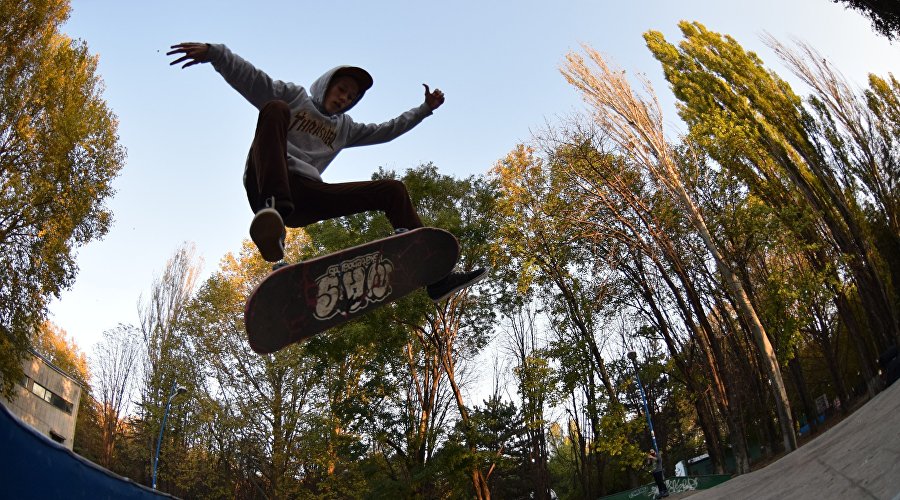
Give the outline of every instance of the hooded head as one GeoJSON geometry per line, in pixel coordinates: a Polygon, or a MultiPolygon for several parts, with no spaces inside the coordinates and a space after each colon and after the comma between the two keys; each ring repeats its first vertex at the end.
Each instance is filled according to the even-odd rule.
{"type": "Polygon", "coordinates": [[[336,115],[346,112],[358,103],[368,89],[372,87],[373,81],[371,75],[362,68],[351,66],[338,66],[328,71],[317,79],[310,88],[311,97],[319,111],[327,115],[336,115]]]}

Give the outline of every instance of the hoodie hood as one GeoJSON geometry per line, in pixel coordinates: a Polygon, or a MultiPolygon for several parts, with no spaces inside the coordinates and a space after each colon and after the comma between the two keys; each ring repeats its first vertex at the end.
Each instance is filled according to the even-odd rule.
{"type": "Polygon", "coordinates": [[[358,67],[345,65],[335,67],[325,73],[315,80],[310,87],[310,95],[315,106],[321,113],[326,114],[324,107],[324,103],[325,95],[332,80],[338,76],[349,76],[355,79],[359,85],[359,94],[354,102],[338,114],[345,113],[355,106],[362,98],[367,90],[372,86],[373,80],[369,73],[363,69],[358,67]]]}

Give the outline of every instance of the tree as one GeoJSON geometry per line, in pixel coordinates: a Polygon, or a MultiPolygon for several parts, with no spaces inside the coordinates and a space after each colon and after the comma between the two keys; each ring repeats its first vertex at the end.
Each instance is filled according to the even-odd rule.
{"type": "Polygon", "coordinates": [[[46,313],[47,300],[71,285],[77,272],[74,253],[78,246],[103,236],[109,229],[112,217],[103,203],[113,194],[111,182],[123,166],[124,150],[118,143],[116,119],[101,96],[103,85],[97,73],[97,58],[90,55],[86,44],[71,39],[58,31],[70,13],[67,0],[26,1],[20,0],[1,0],[0,5],[0,186],[0,274],[4,276],[0,287],[0,388],[8,394],[21,372],[20,361],[46,313]]]}
{"type": "MultiPolygon", "coordinates": [[[[367,467],[376,467],[381,474],[368,474],[368,487],[375,495],[432,497],[444,488],[439,467],[433,466],[433,456],[455,416],[466,411],[464,396],[466,362],[482,348],[489,332],[489,297],[470,290],[454,295],[438,309],[423,293],[417,293],[366,315],[345,326],[304,342],[305,352],[312,360],[328,402],[320,406],[331,440],[326,455],[333,459],[326,481],[336,483],[361,466],[349,462],[355,458],[345,452],[353,448],[339,443],[352,443],[358,448],[364,446],[359,435],[371,436],[372,448],[365,462],[367,467]]],[[[483,256],[479,253],[488,237],[490,219],[480,216],[491,211],[492,189],[477,178],[459,180],[439,173],[431,163],[406,171],[402,178],[425,224],[448,229],[458,237],[464,250],[460,266],[475,266],[483,256]]],[[[391,233],[386,219],[378,214],[368,213],[326,221],[306,228],[310,236],[310,253],[328,253],[391,233]]],[[[395,172],[378,171],[373,178],[395,178],[395,172]]]]}
{"type": "MultiPolygon", "coordinates": [[[[812,137],[831,149],[833,175],[840,181],[840,188],[852,194],[845,203],[837,202],[837,206],[848,205],[842,214],[848,221],[846,225],[861,243],[857,245],[863,255],[862,261],[873,267],[880,268],[890,264],[888,256],[900,248],[900,153],[896,146],[900,132],[897,128],[900,87],[892,75],[889,79],[891,83],[874,75],[869,75],[870,87],[862,97],[852,90],[851,86],[825,58],[809,45],[798,42],[798,50],[792,50],[771,36],[765,36],[764,40],[788,65],[795,74],[815,92],[807,101],[818,119],[807,127],[812,137]],[[879,226],[883,228],[880,240],[869,235],[878,230],[879,226]],[[857,207],[857,203],[865,208],[865,212],[857,207]]],[[[889,326],[885,328],[888,332],[893,331],[894,339],[885,339],[885,343],[900,343],[900,319],[897,309],[889,306],[896,303],[896,296],[891,296],[890,288],[879,269],[871,274],[881,279],[872,283],[879,285],[874,291],[887,306],[880,313],[889,326]]],[[[874,301],[863,295],[867,302],[874,301]]]]}
{"type": "MultiPolygon", "coordinates": [[[[218,459],[226,464],[221,472],[228,475],[216,479],[249,496],[258,488],[268,497],[291,497],[298,481],[316,472],[327,459],[321,428],[311,431],[319,415],[310,404],[322,395],[316,388],[310,358],[304,355],[304,346],[291,346],[272,355],[260,356],[250,350],[243,327],[243,307],[249,292],[271,269],[271,264],[264,262],[250,242],[245,240],[240,255],[227,255],[222,261],[220,268],[201,285],[195,297],[185,309],[181,324],[192,362],[200,371],[204,396],[208,401],[212,420],[205,426],[218,451],[218,459]],[[310,469],[303,473],[301,466],[310,469]]],[[[306,240],[299,231],[292,231],[288,239],[287,258],[297,259],[306,240]]]]}
{"type": "MultiPolygon", "coordinates": [[[[737,456],[742,456],[744,433],[730,394],[740,385],[738,370],[732,370],[724,357],[720,331],[716,331],[708,318],[709,291],[721,289],[720,281],[706,271],[709,258],[686,217],[675,202],[638,165],[610,149],[604,134],[594,125],[575,120],[540,138],[551,171],[535,178],[567,178],[565,211],[555,210],[558,215],[567,213],[560,222],[570,235],[580,235],[579,246],[592,249],[592,275],[608,277],[604,288],[610,291],[602,300],[624,324],[634,324],[637,332],[648,322],[662,335],[676,368],[695,399],[699,423],[706,437],[709,453],[718,468],[724,463],[711,401],[715,401],[726,418],[737,456]]],[[[680,154],[675,158],[691,175],[692,185],[697,171],[704,170],[696,158],[680,154]]],[[[629,333],[623,343],[641,342],[640,336],[629,333]]],[[[716,206],[702,207],[705,216],[716,211],[716,206]]],[[[536,193],[533,184],[523,192],[536,193]]],[[[563,362],[563,367],[576,364],[563,362]]]]}
{"type": "Polygon", "coordinates": [[[687,191],[662,128],[662,116],[655,96],[646,102],[634,94],[624,72],[613,69],[597,51],[585,46],[585,50],[593,63],[592,67],[587,65],[581,56],[571,53],[567,56],[567,63],[562,71],[567,80],[582,92],[584,98],[596,111],[596,118],[601,126],[619,146],[641,166],[680,203],[714,260],[716,266],[738,306],[740,314],[751,330],[772,387],[786,450],[791,451],[797,447],[790,408],[775,351],[740,280],[722,254],[706,224],[704,217],[687,191]]]}
{"type": "MultiPolygon", "coordinates": [[[[444,486],[434,484],[443,471],[431,465],[433,454],[449,433],[462,398],[466,360],[476,355],[490,333],[489,297],[471,291],[455,295],[440,312],[424,293],[417,293],[277,353],[261,356],[249,350],[243,323],[243,309],[247,295],[271,270],[248,240],[239,254],[223,257],[218,270],[201,284],[196,294],[188,293],[182,286],[185,266],[169,263],[162,279],[155,280],[151,300],[142,302],[143,329],[156,356],[161,388],[171,387],[171,377],[188,386],[191,396],[168,415],[176,430],[165,434],[159,476],[164,487],[185,497],[219,496],[292,498],[369,496],[382,497],[431,497],[444,486]],[[186,306],[181,300],[168,300],[177,296],[189,298],[186,306]]],[[[459,180],[439,175],[432,165],[409,170],[403,178],[426,223],[451,229],[469,251],[463,259],[463,266],[476,265],[489,232],[489,219],[479,216],[488,212],[493,190],[476,179],[459,180]]],[[[288,261],[301,261],[391,234],[389,222],[377,213],[366,213],[322,222],[288,234],[286,252],[288,261]]],[[[137,426],[158,431],[158,416],[145,408],[145,420],[137,426]]],[[[393,172],[378,172],[377,177],[393,177],[393,172]]]]}
{"type": "Polygon", "coordinates": [[[602,310],[609,291],[606,274],[598,271],[604,260],[591,252],[596,249],[585,241],[584,235],[574,230],[573,223],[587,206],[575,180],[563,169],[558,169],[538,159],[534,148],[520,145],[494,166],[492,173],[496,178],[502,195],[497,207],[497,214],[500,219],[495,257],[518,271],[517,288],[519,293],[543,296],[552,303],[552,309],[588,352],[609,401],[616,401],[616,391],[607,372],[596,333],[602,322],[602,310]]]}
{"type": "Polygon", "coordinates": [[[880,163],[885,171],[884,187],[879,189],[891,193],[890,202],[883,213],[878,212],[877,207],[868,208],[868,213],[873,222],[875,237],[879,247],[890,268],[896,295],[900,295],[900,243],[900,82],[892,74],[885,78],[869,75],[869,88],[865,93],[867,104],[874,121],[876,136],[875,140],[879,153],[880,163]]]}
{"type": "MultiPolygon", "coordinates": [[[[407,172],[403,180],[417,204],[418,211],[427,223],[447,229],[460,239],[463,251],[458,266],[472,270],[487,259],[488,242],[492,239],[493,228],[491,219],[482,215],[494,211],[495,189],[490,183],[475,177],[459,180],[438,173],[435,166],[429,164],[407,172]]],[[[483,292],[484,284],[458,292],[441,303],[427,308],[423,321],[416,325],[408,324],[423,350],[434,355],[441,368],[455,400],[462,426],[469,425],[469,410],[465,403],[463,388],[466,360],[471,359],[487,344],[491,321],[493,317],[491,296],[483,292]]],[[[490,465],[473,460],[470,474],[476,499],[490,499],[490,465]]],[[[466,443],[471,454],[477,454],[478,442],[471,441],[466,443]]]]}
{"type": "MultiPolygon", "coordinates": [[[[858,190],[852,169],[843,167],[855,154],[833,143],[849,143],[857,150],[859,141],[844,141],[826,103],[835,97],[825,95],[810,101],[808,109],[787,83],[765,67],[757,55],[744,49],[733,38],[710,31],[698,23],[683,22],[678,25],[686,38],[677,47],[665,41],[661,33],[653,31],[644,34],[648,47],[661,63],[679,103],[679,114],[689,126],[691,139],[724,169],[741,180],[752,194],[765,202],[793,235],[805,244],[807,257],[820,270],[832,272],[827,280],[835,286],[837,306],[853,340],[859,343],[861,367],[866,380],[874,381],[871,348],[861,337],[869,332],[877,344],[883,345],[898,334],[897,317],[884,274],[881,255],[872,242],[870,226],[856,197],[864,198],[858,190]],[[858,298],[863,305],[860,309],[866,321],[858,321],[850,305],[858,298]],[[838,285],[849,281],[851,286],[838,285]]],[[[868,390],[873,396],[877,388],[871,381],[868,390]]]]}
{"type": "Polygon", "coordinates": [[[40,335],[36,336],[33,346],[34,350],[46,358],[58,368],[75,379],[85,389],[89,389],[91,374],[86,356],[80,350],[72,338],[60,327],[49,321],[44,321],[41,326],[40,335]]]}
{"type": "MultiPolygon", "coordinates": [[[[161,276],[154,276],[149,298],[139,300],[140,331],[143,342],[141,356],[142,378],[139,383],[141,425],[135,430],[146,447],[147,464],[151,464],[155,451],[162,419],[173,386],[177,383],[190,389],[195,377],[196,369],[187,348],[181,324],[184,318],[186,309],[192,297],[202,262],[196,258],[194,245],[186,242],[179,246],[168,260],[161,276]]],[[[179,425],[179,413],[169,414],[169,424],[179,425]]],[[[174,437],[169,432],[167,439],[174,437]]]]}
{"type": "Polygon", "coordinates": [[[195,248],[193,244],[183,243],[173,254],[166,264],[163,274],[154,278],[150,296],[147,300],[141,300],[139,307],[142,334],[146,352],[148,388],[174,346],[178,324],[192,296],[201,264],[195,257],[195,248]]]}
{"type": "Polygon", "coordinates": [[[900,37],[900,12],[897,8],[896,2],[892,0],[832,0],[833,3],[842,4],[847,8],[858,11],[865,15],[871,20],[873,28],[878,32],[892,41],[900,37]]]}
{"type": "Polygon", "coordinates": [[[617,265],[615,237],[590,224],[604,213],[584,178],[579,176],[572,160],[578,156],[572,152],[590,149],[589,139],[539,142],[537,147],[520,145],[495,165],[493,171],[500,189],[497,213],[500,228],[496,240],[496,261],[504,263],[505,272],[515,274],[507,280],[517,284],[518,292],[527,298],[533,295],[539,299],[548,318],[551,337],[545,354],[559,365],[553,380],[570,419],[576,482],[583,496],[603,495],[615,479],[609,473],[625,464],[615,459],[631,430],[625,423],[618,390],[603,354],[611,335],[610,323],[620,314],[616,311],[617,288],[614,283],[617,265]]]}
{"type": "MultiPolygon", "coordinates": [[[[549,491],[546,496],[534,495],[534,491],[527,480],[526,447],[522,439],[523,427],[519,413],[514,403],[503,401],[496,392],[483,402],[484,407],[472,406],[466,421],[460,420],[435,459],[443,469],[442,476],[457,484],[464,484],[464,477],[475,468],[482,468],[490,464],[485,474],[485,478],[490,488],[490,494],[498,498],[549,498],[549,491]]],[[[455,492],[459,494],[462,488],[458,487],[455,492]]]]}
{"type": "Polygon", "coordinates": [[[116,329],[105,331],[102,339],[94,348],[93,364],[96,378],[96,390],[99,406],[99,422],[101,433],[102,453],[98,462],[109,469],[113,466],[117,442],[122,439],[124,432],[124,419],[131,404],[134,387],[138,381],[136,372],[140,361],[140,333],[131,325],[119,325],[116,329]]]}
{"type": "Polygon", "coordinates": [[[543,345],[536,332],[538,316],[537,312],[530,308],[523,307],[516,310],[508,316],[509,321],[504,346],[514,364],[513,370],[521,403],[521,415],[525,444],[525,461],[523,475],[529,479],[529,489],[537,499],[551,499],[550,480],[548,466],[549,457],[546,436],[547,419],[545,414],[552,391],[552,370],[543,351],[543,345]]]}

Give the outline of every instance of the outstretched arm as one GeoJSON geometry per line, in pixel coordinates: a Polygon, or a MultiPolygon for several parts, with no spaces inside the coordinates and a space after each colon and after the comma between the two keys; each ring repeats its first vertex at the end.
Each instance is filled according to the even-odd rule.
{"type": "Polygon", "coordinates": [[[305,94],[305,90],[301,87],[288,82],[273,79],[250,63],[228,49],[225,45],[189,42],[184,42],[172,46],[167,55],[178,57],[169,65],[177,65],[183,63],[182,68],[187,68],[194,65],[204,63],[211,63],[215,70],[222,75],[224,79],[246,99],[260,110],[267,102],[278,99],[290,102],[305,94]]]}
{"type": "Polygon", "coordinates": [[[431,92],[428,85],[423,83],[423,85],[425,88],[425,102],[433,112],[435,110],[443,104],[445,99],[444,94],[440,90],[436,88],[433,93],[431,92]]]}
{"type": "Polygon", "coordinates": [[[414,127],[444,103],[445,97],[442,91],[436,89],[432,92],[427,84],[422,83],[425,88],[425,99],[424,103],[404,113],[398,117],[380,124],[359,124],[351,122],[351,130],[348,138],[347,147],[361,146],[388,142],[408,131],[414,127]]]}
{"type": "Polygon", "coordinates": [[[169,47],[175,50],[170,51],[165,55],[170,55],[184,54],[169,64],[176,65],[185,62],[182,68],[186,68],[196,64],[204,63],[209,61],[209,45],[205,43],[184,42],[169,47]]]}

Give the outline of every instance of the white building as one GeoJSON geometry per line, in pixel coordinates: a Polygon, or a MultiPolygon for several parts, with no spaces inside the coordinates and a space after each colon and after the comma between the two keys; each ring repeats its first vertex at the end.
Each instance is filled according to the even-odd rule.
{"type": "Polygon", "coordinates": [[[33,357],[23,363],[24,377],[15,386],[15,396],[11,402],[0,396],[0,401],[14,414],[40,432],[71,450],[73,446],[75,428],[82,388],[74,378],[60,369],[38,354],[32,353],[33,357]]]}

